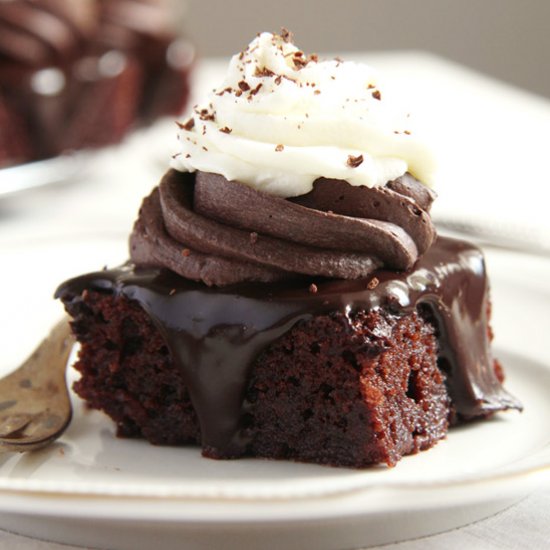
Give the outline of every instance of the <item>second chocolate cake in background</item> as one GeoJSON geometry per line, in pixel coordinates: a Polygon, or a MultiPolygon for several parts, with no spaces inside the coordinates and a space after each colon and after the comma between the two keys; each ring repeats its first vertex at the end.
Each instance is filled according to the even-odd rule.
{"type": "Polygon", "coordinates": [[[357,467],[380,463],[393,465],[404,455],[431,447],[447,434],[448,426],[521,406],[502,386],[503,374],[490,349],[488,286],[482,252],[466,242],[437,238],[429,214],[434,195],[425,184],[431,183],[434,168],[429,150],[413,127],[409,114],[397,110],[369,67],[339,60],[320,61],[294,47],[287,32],[280,36],[263,33],[231,61],[226,79],[181,125],[180,146],[172,168],[144,202],[130,239],[130,261],[124,266],[77,277],[61,285],[57,292],[73,319],[73,329],[82,346],[76,368],[83,374],[74,389],[93,407],[106,411],[116,422],[119,435],[144,437],[155,444],[198,444],[206,457],[223,458],[253,456],[357,467]]]}
{"type": "Polygon", "coordinates": [[[189,95],[189,75],[194,56],[190,42],[178,37],[171,26],[171,14],[167,0],[12,0],[0,3],[0,167],[46,158],[77,149],[102,146],[119,142],[130,129],[148,124],[161,116],[181,114],[189,95]]]}

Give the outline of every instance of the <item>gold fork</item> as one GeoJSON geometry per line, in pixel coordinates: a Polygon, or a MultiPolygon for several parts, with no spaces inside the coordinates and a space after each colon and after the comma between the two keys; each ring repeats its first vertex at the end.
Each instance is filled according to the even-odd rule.
{"type": "Polygon", "coordinates": [[[69,425],[72,415],[72,410],[65,378],[66,366],[74,342],[67,316],[53,328],[49,336],[43,340],[33,353],[17,370],[0,380],[0,452],[24,452],[40,449],[58,438],[69,425]]]}

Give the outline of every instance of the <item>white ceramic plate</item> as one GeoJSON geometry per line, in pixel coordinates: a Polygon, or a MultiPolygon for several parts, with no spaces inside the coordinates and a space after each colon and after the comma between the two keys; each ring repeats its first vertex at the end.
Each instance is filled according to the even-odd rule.
{"type": "Polygon", "coordinates": [[[0,199],[23,193],[38,188],[67,182],[75,180],[83,175],[92,153],[88,152],[79,152],[17,165],[8,167],[0,168],[0,199]]]}
{"type": "MultiPolygon", "coordinates": [[[[153,447],[141,441],[115,439],[110,422],[99,413],[85,411],[76,399],[75,417],[67,433],[52,447],[31,455],[0,455],[0,526],[26,534],[70,543],[112,548],[201,548],[210,546],[280,548],[347,548],[378,544],[433,533],[480,519],[519,500],[535,487],[550,480],[550,434],[545,421],[550,415],[550,356],[544,339],[550,328],[550,260],[503,252],[491,252],[488,257],[492,279],[497,352],[508,373],[507,388],[525,402],[525,412],[501,414],[495,419],[452,430],[447,439],[429,451],[405,458],[393,469],[379,467],[363,471],[251,459],[219,462],[201,458],[197,449],[153,447]]],[[[43,322],[54,316],[54,308],[45,297],[53,290],[53,280],[68,276],[65,259],[74,248],[70,243],[7,251],[8,266],[48,260],[47,272],[34,280],[31,293],[33,311],[48,310],[43,322]]],[[[89,242],[81,246],[71,265],[88,269],[123,259],[120,243],[89,242]]],[[[4,315],[17,318],[24,286],[20,274],[14,273],[9,294],[3,284],[4,315]]],[[[13,321],[7,329],[7,342],[17,342],[25,325],[13,321]]],[[[12,357],[22,354],[19,346],[12,357]]]]}

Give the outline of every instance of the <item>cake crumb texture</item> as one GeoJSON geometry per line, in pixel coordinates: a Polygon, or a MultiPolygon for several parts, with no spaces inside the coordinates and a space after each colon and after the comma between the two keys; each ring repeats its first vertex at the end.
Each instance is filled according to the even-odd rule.
{"type": "MultiPolygon", "coordinates": [[[[399,317],[377,311],[358,311],[350,315],[339,312],[315,316],[300,322],[261,353],[252,366],[243,406],[240,431],[248,441],[246,455],[359,468],[378,463],[393,466],[402,456],[430,448],[447,433],[450,406],[443,373],[437,367],[437,342],[432,325],[415,312],[399,317]]],[[[200,444],[200,427],[181,370],[175,366],[162,335],[142,308],[125,297],[94,291],[84,291],[81,298],[66,302],[81,349],[76,368],[82,375],[73,388],[93,408],[103,410],[116,422],[118,436],[141,437],[156,445],[200,444]]],[[[204,448],[202,454],[214,458],[231,458],[216,449],[204,448]]]]}

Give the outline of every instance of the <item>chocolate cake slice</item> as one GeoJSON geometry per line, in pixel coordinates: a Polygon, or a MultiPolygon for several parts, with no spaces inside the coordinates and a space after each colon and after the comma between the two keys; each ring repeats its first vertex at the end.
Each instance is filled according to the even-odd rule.
{"type": "Polygon", "coordinates": [[[75,367],[82,373],[74,389],[92,407],[105,411],[116,423],[119,435],[142,437],[158,445],[197,445],[208,458],[262,457],[358,468],[381,463],[393,466],[402,456],[431,447],[446,435],[450,426],[522,406],[502,387],[503,371],[491,355],[488,284],[482,252],[466,242],[438,237],[429,214],[435,195],[426,185],[432,176],[431,158],[421,139],[410,128],[410,116],[395,117],[369,68],[336,60],[321,62],[294,47],[287,32],[279,36],[263,33],[242,53],[232,58],[226,79],[179,127],[180,150],[173,158],[172,168],[144,200],[130,238],[130,260],[123,266],[78,277],[62,284],[55,295],[63,301],[82,349],[75,367]]]}
{"type": "MultiPolygon", "coordinates": [[[[250,277],[250,273],[235,268],[234,260],[222,258],[205,268],[205,256],[176,241],[166,230],[157,189],[144,203],[132,237],[134,261],[141,258],[141,266],[131,262],[121,268],[85,275],[64,283],[57,292],[73,320],[73,329],[82,346],[76,368],[83,374],[74,389],[91,406],[105,411],[116,421],[119,435],[144,437],[154,444],[200,444],[205,456],[220,458],[247,456],[290,459],[340,466],[361,467],[381,461],[393,466],[403,455],[431,447],[447,433],[448,426],[521,405],[502,388],[502,372],[490,353],[488,285],[481,251],[465,242],[441,238],[407,271],[376,269],[366,277],[347,280],[303,275],[290,277],[279,267],[265,272],[280,282],[238,282],[216,287],[189,279],[207,275],[217,282],[250,277]],[[187,279],[164,267],[176,261],[175,254],[185,266],[187,279]],[[146,263],[142,257],[153,248],[157,252],[146,263]]],[[[159,191],[170,197],[171,182],[194,189],[194,177],[172,171],[164,178],[159,191]]],[[[166,200],[164,214],[171,215],[175,206],[166,200]]],[[[190,205],[183,192],[179,206],[190,205]]]]}

